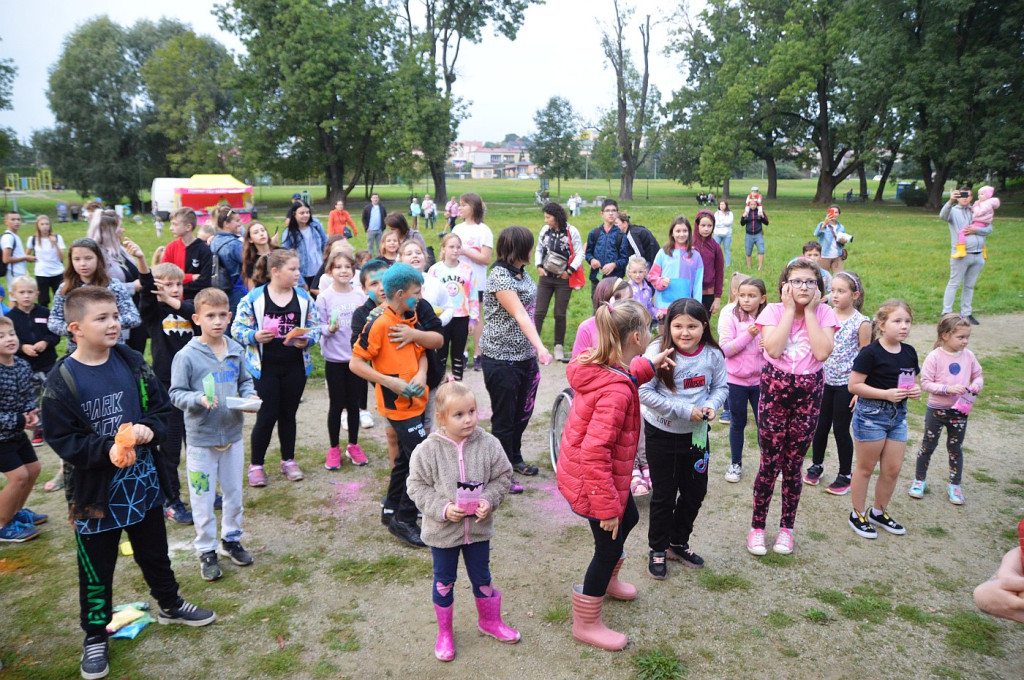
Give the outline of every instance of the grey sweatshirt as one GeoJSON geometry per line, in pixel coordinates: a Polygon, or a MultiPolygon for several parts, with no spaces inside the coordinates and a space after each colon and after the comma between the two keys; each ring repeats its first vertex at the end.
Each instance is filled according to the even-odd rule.
{"type": "Polygon", "coordinates": [[[246,367],[243,346],[226,335],[227,349],[223,359],[218,359],[210,347],[196,337],[175,355],[172,363],[170,397],[173,404],[184,412],[185,429],[189,444],[201,447],[224,446],[241,440],[244,413],[227,408],[226,397],[243,397],[256,396],[253,381],[246,367]],[[205,393],[203,379],[211,373],[214,377],[218,405],[212,409],[205,408],[200,402],[205,393]]]}
{"type": "MultiPolygon", "coordinates": [[[[683,434],[692,432],[695,423],[689,419],[694,409],[712,408],[717,412],[723,405],[728,395],[727,376],[724,356],[720,350],[705,345],[696,356],[683,356],[677,351],[671,356],[676,363],[673,374],[676,389],[674,393],[657,377],[638,388],[641,404],[645,406],[643,417],[645,421],[667,432],[683,434]]],[[[649,346],[645,356],[652,358],[662,350],[660,338],[649,346]]]]}
{"type": "MultiPolygon", "coordinates": [[[[951,249],[953,252],[958,241],[959,231],[973,223],[973,211],[971,206],[952,205],[947,201],[940,210],[939,217],[949,223],[951,242],[951,249]]],[[[984,249],[987,236],[992,233],[993,227],[989,225],[984,227],[977,227],[977,233],[967,235],[965,239],[965,245],[967,253],[975,253],[980,252],[984,249]]]]}

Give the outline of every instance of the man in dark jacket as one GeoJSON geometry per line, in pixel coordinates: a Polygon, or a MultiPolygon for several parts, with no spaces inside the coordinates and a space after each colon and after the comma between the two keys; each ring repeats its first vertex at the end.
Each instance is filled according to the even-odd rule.
{"type": "Polygon", "coordinates": [[[371,203],[365,206],[362,212],[362,223],[367,236],[368,247],[373,257],[379,256],[379,249],[382,232],[386,215],[386,210],[384,206],[380,201],[379,194],[373,193],[371,196],[371,203]]]}
{"type": "Polygon", "coordinates": [[[622,230],[615,225],[618,215],[618,203],[612,199],[606,199],[602,205],[603,224],[596,227],[588,234],[585,259],[591,265],[590,279],[593,293],[600,278],[610,276],[623,277],[631,250],[624,238],[622,230]]]}

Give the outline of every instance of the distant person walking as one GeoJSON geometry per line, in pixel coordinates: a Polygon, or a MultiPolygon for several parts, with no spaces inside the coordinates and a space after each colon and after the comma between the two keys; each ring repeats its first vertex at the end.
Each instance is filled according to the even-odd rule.
{"type": "Polygon", "coordinates": [[[380,244],[382,232],[384,225],[384,220],[387,214],[384,206],[380,201],[380,196],[376,192],[371,195],[371,203],[364,207],[362,214],[362,223],[367,236],[368,249],[373,257],[377,257],[380,250],[380,244]]]}

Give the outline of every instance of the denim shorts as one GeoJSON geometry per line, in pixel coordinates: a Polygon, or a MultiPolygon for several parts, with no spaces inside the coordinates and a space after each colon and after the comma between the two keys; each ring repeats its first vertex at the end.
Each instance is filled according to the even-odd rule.
{"type": "Polygon", "coordinates": [[[852,430],[853,438],[859,442],[872,442],[886,439],[902,442],[907,441],[908,433],[906,422],[907,407],[905,401],[897,404],[884,400],[858,398],[853,414],[852,423],[852,430]]]}
{"type": "Polygon", "coordinates": [[[745,254],[750,257],[756,244],[758,253],[763,255],[765,252],[765,241],[763,232],[756,234],[745,234],[745,254]]]}

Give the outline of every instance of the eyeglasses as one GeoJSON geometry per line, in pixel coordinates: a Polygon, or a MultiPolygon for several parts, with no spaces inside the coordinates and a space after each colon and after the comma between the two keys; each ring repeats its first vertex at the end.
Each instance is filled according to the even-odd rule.
{"type": "Polygon", "coordinates": [[[817,287],[817,280],[804,280],[792,279],[787,281],[788,284],[795,288],[808,288],[817,287]]]}

